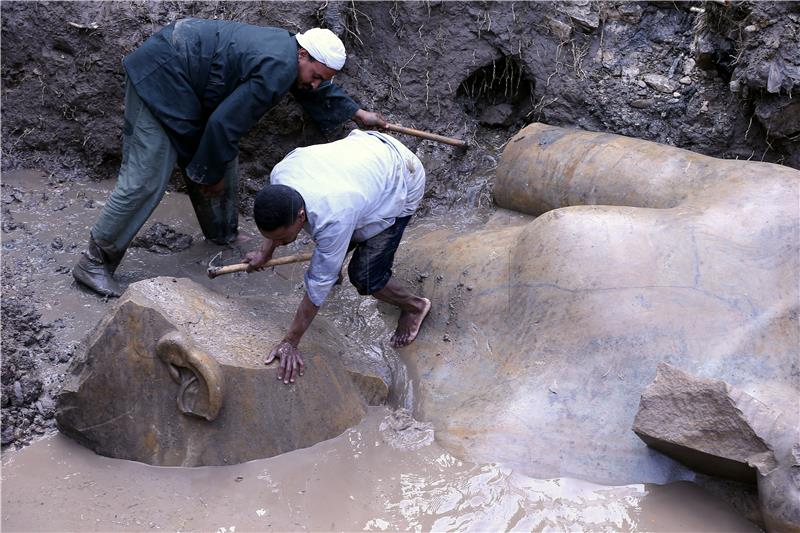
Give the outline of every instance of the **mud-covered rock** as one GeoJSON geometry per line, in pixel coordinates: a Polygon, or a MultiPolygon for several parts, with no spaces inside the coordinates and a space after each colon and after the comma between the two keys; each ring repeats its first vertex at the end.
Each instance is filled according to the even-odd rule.
{"type": "Polygon", "coordinates": [[[192,466],[230,464],[271,456],[308,446],[335,436],[359,422],[366,411],[357,388],[331,347],[315,346],[306,361],[306,372],[297,384],[287,386],[277,379],[278,363],[264,368],[261,357],[265,346],[276,344],[282,337],[282,327],[186,279],[156,278],[132,284],[111,312],[86,339],[70,370],[70,375],[58,400],[57,421],[60,430],[98,453],[152,464],[192,466]]]}
{"type": "Polygon", "coordinates": [[[145,232],[138,236],[132,241],[131,246],[146,249],[151,252],[161,254],[167,254],[182,251],[191,247],[193,240],[192,236],[177,231],[173,228],[161,222],[156,222],[149,227],[145,232]]]}

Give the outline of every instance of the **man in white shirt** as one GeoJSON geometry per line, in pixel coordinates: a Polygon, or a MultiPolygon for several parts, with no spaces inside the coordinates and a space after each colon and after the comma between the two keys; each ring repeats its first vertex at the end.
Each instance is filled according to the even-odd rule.
{"type": "Polygon", "coordinates": [[[425,186],[425,172],[419,159],[397,140],[387,134],[354,130],[349,136],[336,142],[295,149],[272,170],[271,183],[260,191],[255,200],[254,218],[265,240],[259,250],[248,253],[249,270],[259,270],[271,257],[276,247],[293,242],[302,228],[312,236],[316,247],[305,277],[306,292],[286,336],[269,354],[266,364],[278,356],[282,364],[277,378],[289,383],[304,372],[304,363],[297,346],[339,276],[348,249],[354,250],[348,269],[349,278],[360,294],[369,295],[399,307],[401,311],[396,330],[391,340],[395,347],[407,346],[415,339],[431,305],[429,300],[415,295],[392,277],[391,266],[405,227],[421,201],[425,186]]]}

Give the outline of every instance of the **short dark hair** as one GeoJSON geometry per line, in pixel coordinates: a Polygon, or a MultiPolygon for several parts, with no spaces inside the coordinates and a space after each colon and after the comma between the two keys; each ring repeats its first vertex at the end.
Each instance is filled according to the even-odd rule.
{"type": "Polygon", "coordinates": [[[271,231],[288,226],[296,221],[299,211],[305,205],[302,196],[294,189],[286,185],[274,184],[268,184],[261,189],[255,198],[253,215],[258,228],[263,231],[271,231]]]}

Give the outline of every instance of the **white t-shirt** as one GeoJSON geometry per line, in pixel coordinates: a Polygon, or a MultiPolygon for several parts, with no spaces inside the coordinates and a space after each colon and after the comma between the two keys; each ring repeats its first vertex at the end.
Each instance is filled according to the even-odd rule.
{"type": "Polygon", "coordinates": [[[322,304],[338,277],[351,240],[360,242],[369,239],[394,224],[396,218],[413,214],[421,201],[425,186],[425,172],[419,159],[395,138],[378,132],[354,130],[344,139],[330,143],[294,149],[271,172],[271,183],[286,185],[298,191],[304,200],[308,219],[304,228],[312,237],[317,246],[304,279],[310,300],[318,307],[322,304]]]}

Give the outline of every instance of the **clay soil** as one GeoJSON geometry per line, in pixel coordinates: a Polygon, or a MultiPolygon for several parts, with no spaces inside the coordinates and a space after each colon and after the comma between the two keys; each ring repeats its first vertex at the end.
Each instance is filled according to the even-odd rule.
{"type": "MultiPolygon", "coordinates": [[[[64,321],[46,310],[51,302],[35,287],[46,271],[61,284],[69,283],[68,265],[77,258],[86,235],[51,235],[46,241],[34,237],[33,223],[19,214],[58,217],[84,186],[115,176],[121,153],[123,74],[121,59],[162,26],[181,17],[221,18],[300,31],[313,26],[327,26],[344,38],[349,61],[336,80],[367,109],[379,111],[394,123],[470,140],[471,147],[465,151],[409,137],[401,137],[422,159],[429,176],[421,217],[486,218],[492,210],[493,172],[505,142],[523,125],[534,122],[616,133],[669,144],[717,157],[764,160],[800,168],[800,105],[792,92],[800,83],[800,2],[549,2],[297,2],[2,2],[2,170],[37,169],[45,172],[43,191],[34,196],[4,179],[2,186],[2,446],[20,446],[53,428],[53,399],[74,347],[54,340],[64,321]],[[5,252],[25,246],[25,257],[10,261],[5,252]]],[[[332,140],[346,134],[346,128],[323,134],[289,97],[265,116],[241,145],[241,211],[248,216],[254,195],[267,180],[271,167],[293,147],[332,140]]],[[[159,228],[151,238],[161,252],[171,253],[170,228],[159,228]]],[[[91,217],[98,212],[90,198],[81,205],[91,217]]],[[[177,173],[173,189],[182,190],[177,173]]]]}

